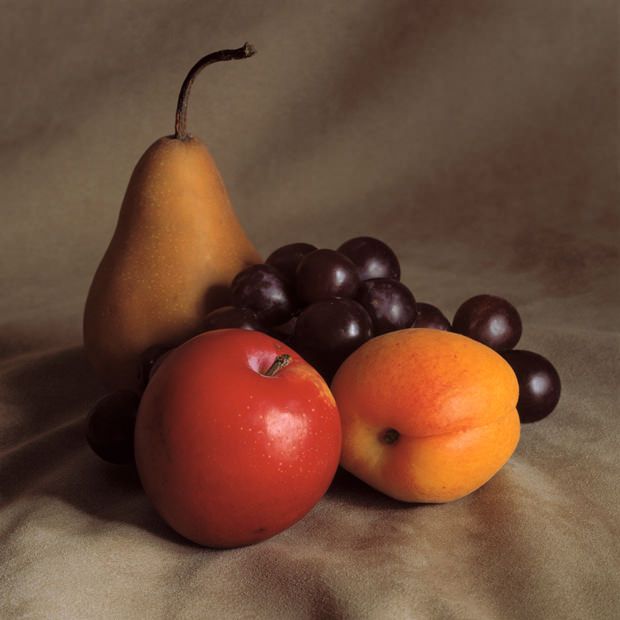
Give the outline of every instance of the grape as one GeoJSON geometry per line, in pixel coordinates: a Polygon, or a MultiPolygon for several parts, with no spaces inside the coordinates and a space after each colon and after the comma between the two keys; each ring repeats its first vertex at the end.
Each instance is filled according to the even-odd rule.
{"type": "Polygon", "coordinates": [[[359,279],[356,266],[344,255],[329,249],[318,249],[304,256],[297,267],[297,293],[299,298],[303,303],[308,304],[324,300],[336,298],[351,298],[356,295],[359,285],[359,279]]]}
{"type": "Polygon", "coordinates": [[[351,353],[373,336],[372,320],[364,308],[356,301],[349,299],[333,299],[316,302],[304,309],[298,317],[292,340],[292,347],[322,374],[329,382],[338,368],[351,353]]]}
{"type": "Polygon", "coordinates": [[[174,350],[172,348],[167,351],[162,353],[155,361],[150,371],[149,377],[149,381],[153,376],[159,367],[170,353],[174,350]]]}
{"type": "Polygon", "coordinates": [[[525,350],[508,350],[501,353],[505,360],[509,363],[516,375],[519,385],[519,396],[517,408],[521,422],[526,423],[536,422],[549,415],[555,408],[559,400],[561,392],[561,381],[556,369],[546,358],[539,354],[525,350]]]}
{"type": "Polygon", "coordinates": [[[386,278],[374,278],[362,282],[357,299],[366,310],[373,321],[374,331],[376,335],[407,328],[412,326],[416,317],[416,304],[414,296],[408,288],[399,281],[386,278]]]}
{"type": "Polygon", "coordinates": [[[288,343],[292,337],[298,317],[294,316],[288,321],[280,325],[274,327],[270,330],[270,334],[274,337],[286,343],[288,343]]]}
{"type": "Polygon", "coordinates": [[[392,249],[383,242],[377,239],[370,237],[358,237],[349,240],[342,244],[337,250],[349,257],[358,267],[358,273],[361,280],[365,280],[377,278],[390,278],[396,280],[400,279],[401,271],[399,261],[392,249]]]}
{"type": "Polygon", "coordinates": [[[249,308],[255,312],[260,323],[265,326],[275,325],[285,322],[292,316],[295,305],[293,294],[287,282],[280,272],[271,265],[257,264],[249,267],[237,274],[233,280],[231,287],[233,305],[239,308],[249,308]]]}
{"type": "Polygon", "coordinates": [[[239,328],[249,330],[260,330],[261,326],[256,313],[252,310],[248,308],[239,308],[232,306],[223,306],[212,311],[206,316],[203,326],[204,331],[229,328],[239,328]]]}
{"type": "Polygon", "coordinates": [[[141,356],[141,361],[139,375],[139,383],[143,391],[145,389],[155,369],[166,354],[171,351],[173,347],[164,345],[155,345],[148,348],[141,356]]]}
{"type": "Polygon", "coordinates": [[[462,334],[480,342],[496,350],[511,349],[516,345],[522,335],[522,324],[520,316],[516,308],[505,299],[490,295],[478,295],[467,300],[458,308],[452,323],[453,331],[462,334]]]}
{"type": "Polygon", "coordinates": [[[278,269],[282,274],[290,283],[294,283],[297,267],[302,258],[309,253],[317,249],[314,245],[301,242],[284,245],[277,249],[266,259],[266,263],[278,269]]]}
{"type": "Polygon", "coordinates": [[[431,304],[423,302],[416,302],[417,316],[413,327],[420,328],[425,328],[436,329],[448,331],[452,328],[449,321],[441,311],[435,306],[431,304]]]}
{"type": "Polygon", "coordinates": [[[134,432],[136,416],[139,404],[139,397],[135,393],[128,390],[122,390],[107,395],[98,401],[89,413],[87,420],[86,438],[93,451],[103,460],[116,464],[125,464],[133,462],[134,446],[134,432]]]}

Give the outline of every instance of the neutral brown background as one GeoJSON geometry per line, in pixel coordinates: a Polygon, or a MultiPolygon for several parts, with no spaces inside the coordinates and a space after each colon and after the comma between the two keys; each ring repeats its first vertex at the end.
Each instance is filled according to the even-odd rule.
{"type": "Polygon", "coordinates": [[[619,343],[617,17],[614,3],[594,0],[275,2],[226,1],[1,1],[0,6],[0,283],[0,617],[5,618],[616,618],[620,614],[618,406],[619,343]],[[260,50],[252,60],[209,68],[196,85],[190,108],[190,126],[213,152],[243,224],[263,254],[286,242],[304,240],[329,248],[354,235],[371,234],[389,241],[403,261],[403,278],[419,299],[438,303],[450,317],[463,299],[483,291],[506,296],[518,306],[526,326],[521,346],[543,353],[555,362],[565,384],[561,404],[550,419],[525,428],[515,457],[488,485],[463,501],[441,506],[408,506],[390,501],[342,474],[310,515],[277,538],[247,549],[216,553],[187,544],[164,526],[150,508],[132,471],[107,466],[90,453],[83,439],[83,416],[102,391],[80,352],[80,315],[90,279],[111,235],[131,168],[151,141],[171,131],[177,91],[186,70],[203,52],[240,45],[247,39],[260,50]]]}

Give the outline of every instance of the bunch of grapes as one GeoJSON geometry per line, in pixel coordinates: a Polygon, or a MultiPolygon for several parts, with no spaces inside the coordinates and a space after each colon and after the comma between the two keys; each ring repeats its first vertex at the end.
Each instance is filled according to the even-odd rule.
{"type": "MultiPolygon", "coordinates": [[[[263,264],[251,265],[236,275],[231,285],[231,305],[219,308],[206,315],[202,330],[233,328],[263,331],[285,342],[316,368],[329,383],[346,358],[369,339],[393,331],[413,327],[452,331],[474,339],[496,350],[511,365],[518,379],[520,392],[517,408],[522,422],[533,422],[548,416],[559,401],[561,385],[558,373],[546,358],[534,352],[514,349],[522,334],[521,318],[515,307],[505,299],[491,295],[478,295],[467,300],[459,307],[451,323],[436,305],[417,301],[410,289],[400,281],[401,271],[397,256],[386,243],[371,237],[356,237],[345,242],[337,250],[319,249],[308,243],[289,243],[273,251],[263,264]]],[[[104,459],[113,462],[127,462],[133,458],[133,425],[139,400],[135,394],[123,392],[107,396],[95,406],[89,417],[87,437],[92,448],[104,459]]],[[[170,348],[157,345],[143,354],[143,387],[170,348]]]]}
{"type": "Polygon", "coordinates": [[[284,341],[297,351],[329,381],[343,361],[356,349],[373,336],[412,326],[416,319],[416,302],[412,293],[400,280],[400,264],[394,252],[382,241],[368,237],[359,237],[342,244],[337,250],[319,249],[309,243],[292,243],[279,248],[269,256],[264,264],[250,266],[237,275],[231,285],[232,306],[220,308],[206,317],[206,328],[238,327],[263,330],[284,341]]]}
{"type": "Polygon", "coordinates": [[[452,324],[434,304],[416,301],[414,295],[400,280],[401,270],[397,256],[386,243],[371,237],[356,237],[345,242],[337,250],[319,249],[309,243],[292,243],[276,249],[263,264],[251,266],[239,273],[232,283],[232,305],[214,311],[207,317],[205,329],[232,327],[263,330],[287,343],[318,369],[328,382],[345,359],[368,339],[388,332],[411,327],[421,327],[453,331],[477,340],[499,352],[512,367],[519,381],[521,394],[518,409],[523,422],[533,422],[547,416],[557,405],[561,387],[558,373],[548,360],[533,352],[514,349],[522,334],[521,318],[515,307],[505,299],[491,295],[478,295],[467,300],[458,308],[452,324]]]}

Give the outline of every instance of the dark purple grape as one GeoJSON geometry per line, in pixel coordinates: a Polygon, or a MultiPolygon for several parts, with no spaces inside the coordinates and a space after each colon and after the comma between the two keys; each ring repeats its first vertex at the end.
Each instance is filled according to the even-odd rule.
{"type": "Polygon", "coordinates": [[[165,345],[154,345],[146,350],[141,356],[141,361],[139,375],[139,383],[143,391],[145,389],[155,369],[159,362],[173,347],[165,345]]]}
{"type": "Polygon", "coordinates": [[[417,314],[414,327],[419,328],[427,328],[448,331],[451,329],[451,325],[449,321],[441,311],[435,306],[431,304],[423,302],[416,302],[417,314]]]}
{"type": "Polygon", "coordinates": [[[337,250],[349,257],[358,267],[358,273],[361,280],[365,280],[379,278],[390,278],[396,280],[400,279],[401,271],[399,261],[392,249],[382,241],[371,237],[358,237],[349,240],[342,244],[337,250]]]}
{"type": "Polygon", "coordinates": [[[525,350],[508,350],[501,353],[505,360],[509,363],[516,375],[519,385],[519,396],[517,408],[521,422],[526,423],[536,422],[549,415],[555,408],[559,400],[561,392],[561,381],[556,369],[546,358],[539,354],[525,350]]]}
{"type": "Polygon", "coordinates": [[[204,318],[203,331],[231,328],[237,328],[249,330],[260,330],[261,326],[256,313],[252,310],[248,308],[239,308],[232,306],[223,306],[212,311],[204,318]]]}
{"type": "Polygon", "coordinates": [[[372,320],[364,308],[356,301],[349,299],[333,299],[317,302],[304,309],[298,318],[292,340],[292,347],[321,373],[326,380],[330,381],[338,368],[351,353],[373,336],[372,320]]]}
{"type": "Polygon", "coordinates": [[[287,322],[277,326],[271,328],[270,333],[272,336],[286,343],[288,343],[292,337],[295,329],[296,322],[298,317],[294,316],[287,322]]]}
{"type": "Polygon", "coordinates": [[[110,394],[100,399],[90,411],[87,420],[86,438],[93,451],[105,461],[116,464],[127,464],[133,462],[134,456],[134,433],[136,416],[139,404],[139,398],[137,394],[128,390],[122,390],[110,394]]]}
{"type": "Polygon", "coordinates": [[[486,294],[473,297],[464,302],[458,309],[453,319],[452,326],[453,331],[469,337],[482,343],[496,350],[504,350],[513,348],[520,339],[522,332],[522,323],[519,313],[511,303],[502,298],[486,294]]]}
{"type": "Polygon", "coordinates": [[[297,293],[299,298],[303,303],[308,304],[324,300],[338,298],[353,298],[356,294],[360,284],[356,266],[344,255],[329,249],[318,249],[304,256],[298,265],[296,277],[297,293]]]}
{"type": "Polygon", "coordinates": [[[416,317],[416,301],[410,290],[399,281],[387,278],[374,278],[362,282],[360,288],[357,299],[366,310],[373,321],[375,335],[411,327],[416,317]]]}
{"type": "Polygon", "coordinates": [[[149,377],[149,381],[153,376],[157,370],[170,353],[172,353],[173,349],[171,349],[161,354],[155,361],[150,371],[149,377]]]}
{"type": "Polygon", "coordinates": [[[237,274],[233,280],[231,287],[233,305],[239,308],[249,308],[255,312],[260,323],[265,326],[275,325],[285,322],[292,316],[295,306],[293,294],[289,285],[279,271],[271,265],[260,264],[250,266],[237,274]]]}
{"type": "Polygon", "coordinates": [[[299,263],[304,256],[317,249],[315,245],[301,242],[284,245],[277,249],[269,255],[265,262],[270,265],[278,269],[287,280],[291,283],[295,282],[296,271],[299,263]]]}

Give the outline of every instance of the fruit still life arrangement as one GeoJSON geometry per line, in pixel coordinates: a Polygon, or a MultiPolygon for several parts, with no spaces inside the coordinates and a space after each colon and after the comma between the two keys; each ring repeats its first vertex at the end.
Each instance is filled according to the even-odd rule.
{"type": "Polygon", "coordinates": [[[333,250],[295,241],[278,248],[263,261],[236,218],[221,177],[206,147],[187,132],[187,109],[191,87],[200,70],[215,62],[248,58],[255,50],[247,43],[242,48],[211,53],[197,62],[187,75],[179,93],[174,134],[158,140],[140,157],[129,182],[114,234],[92,281],[84,312],[84,346],[91,364],[111,392],[94,405],[87,418],[86,440],[97,455],[113,464],[135,464],[145,493],[161,517],[182,536],[201,545],[225,549],[255,543],[279,533],[306,515],[327,491],[339,466],[380,492],[403,502],[445,503],[467,496],[490,480],[510,458],[519,442],[521,424],[540,420],[554,411],[561,393],[560,377],[551,363],[539,353],[515,349],[523,332],[520,314],[509,301],[493,294],[475,295],[460,305],[451,322],[435,305],[419,301],[402,281],[399,259],[387,244],[372,236],[354,237],[333,250]]]}

